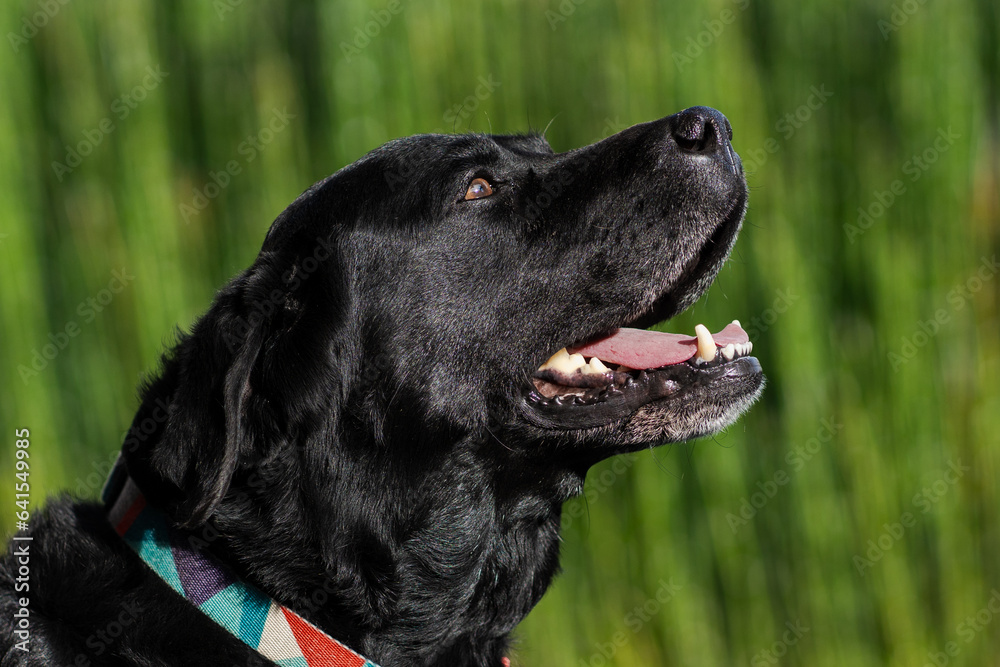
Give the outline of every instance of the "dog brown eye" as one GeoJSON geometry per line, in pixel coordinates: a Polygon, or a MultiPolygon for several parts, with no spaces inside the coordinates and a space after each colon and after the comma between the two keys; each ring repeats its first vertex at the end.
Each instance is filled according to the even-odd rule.
{"type": "Polygon", "coordinates": [[[469,185],[465,196],[465,200],[470,200],[477,199],[489,196],[493,194],[493,189],[489,182],[482,178],[475,178],[469,185]]]}

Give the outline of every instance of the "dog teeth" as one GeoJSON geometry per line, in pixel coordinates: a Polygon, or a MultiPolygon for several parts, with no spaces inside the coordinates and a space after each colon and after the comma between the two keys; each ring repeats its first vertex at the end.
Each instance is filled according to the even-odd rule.
{"type": "Polygon", "coordinates": [[[741,357],[749,355],[752,350],[752,343],[750,342],[740,344],[736,344],[735,347],[736,356],[741,357]]]}
{"type": "Polygon", "coordinates": [[[735,319],[732,322],[732,324],[734,324],[739,327],[742,328],[740,323],[739,320],[735,319]]]}
{"type": "MultiPolygon", "coordinates": [[[[753,342],[739,343],[730,343],[720,348],[716,343],[710,331],[701,323],[695,326],[697,342],[697,354],[691,361],[697,366],[701,366],[716,359],[718,353],[727,361],[749,355],[753,349],[753,342]]],[[[543,371],[549,370],[563,374],[604,375],[614,372],[597,357],[591,357],[589,363],[582,354],[570,354],[566,348],[562,348],[548,359],[538,370],[543,371]]],[[[635,369],[618,364],[615,372],[627,372],[635,369]]],[[[739,326],[739,320],[733,320],[733,323],[739,326]]]]}
{"type": "Polygon", "coordinates": [[[567,365],[569,357],[567,350],[564,347],[554,354],[544,363],[539,367],[538,371],[551,370],[560,370],[562,366],[567,365]]]}
{"type": "Polygon", "coordinates": [[[563,348],[550,357],[546,362],[539,367],[538,372],[550,371],[562,376],[579,375],[608,375],[612,371],[598,358],[593,356],[588,363],[582,354],[570,354],[567,349],[563,348]]]}
{"type": "Polygon", "coordinates": [[[597,357],[593,357],[589,363],[583,367],[582,371],[586,374],[605,374],[611,370],[597,357]]]}
{"type": "Polygon", "coordinates": [[[562,348],[546,361],[539,369],[539,371],[552,370],[566,374],[570,374],[574,372],[578,369],[586,365],[583,355],[577,354],[569,354],[566,348],[562,348]]]}
{"type": "Polygon", "coordinates": [[[706,362],[711,362],[715,358],[717,347],[710,331],[703,324],[699,324],[695,326],[695,331],[697,338],[697,344],[698,352],[697,356],[706,362]]]}

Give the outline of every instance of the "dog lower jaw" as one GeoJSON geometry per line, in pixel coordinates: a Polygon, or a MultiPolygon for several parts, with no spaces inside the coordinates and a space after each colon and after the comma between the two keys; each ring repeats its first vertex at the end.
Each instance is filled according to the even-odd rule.
{"type": "Polygon", "coordinates": [[[764,377],[757,359],[753,357],[741,357],[717,365],[700,367],[692,363],[683,363],[640,373],[635,381],[611,392],[600,402],[588,404],[573,396],[543,400],[537,392],[530,392],[521,400],[521,415],[528,423],[552,435],[563,433],[585,439],[591,435],[599,435],[599,440],[645,446],[654,443],[685,440],[715,432],[736,420],[759,396],[763,389],[764,377]]]}
{"type": "Polygon", "coordinates": [[[740,391],[733,394],[728,401],[711,405],[690,401],[685,405],[674,405],[669,410],[659,403],[648,404],[636,412],[623,428],[633,445],[647,447],[649,443],[662,444],[670,442],[681,442],[715,434],[736,422],[758,399],[763,392],[766,381],[762,373],[748,379],[740,391]]]}

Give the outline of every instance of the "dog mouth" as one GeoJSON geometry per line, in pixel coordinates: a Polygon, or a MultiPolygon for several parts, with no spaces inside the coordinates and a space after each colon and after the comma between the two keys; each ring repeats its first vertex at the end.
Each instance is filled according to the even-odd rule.
{"type": "Polygon", "coordinates": [[[761,373],[759,362],[750,355],[753,345],[746,331],[735,320],[713,335],[704,325],[698,324],[694,336],[629,328],[620,328],[605,336],[558,350],[531,375],[532,387],[525,397],[537,416],[535,424],[559,428],[584,428],[602,425],[628,415],[651,402],[679,397],[684,394],[710,391],[713,384],[761,373]]]}
{"type": "Polygon", "coordinates": [[[601,400],[603,394],[631,386],[645,374],[686,362],[698,369],[715,368],[747,356],[752,350],[752,343],[738,321],[734,321],[714,335],[703,325],[697,324],[695,336],[627,328],[617,329],[609,335],[572,348],[562,348],[541,365],[532,377],[538,400],[587,404],[601,400]]]}

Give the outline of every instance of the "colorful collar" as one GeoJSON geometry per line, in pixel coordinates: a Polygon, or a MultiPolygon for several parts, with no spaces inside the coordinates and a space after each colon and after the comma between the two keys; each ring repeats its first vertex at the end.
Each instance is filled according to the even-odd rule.
{"type": "Polygon", "coordinates": [[[103,494],[109,520],[114,529],[137,553],[148,566],[178,593],[216,623],[263,656],[283,667],[379,667],[319,630],[291,610],[279,604],[254,587],[240,580],[224,565],[211,555],[193,548],[185,534],[169,525],[161,513],[146,503],[146,499],[130,477],[120,459],[105,486],[103,494]]]}

